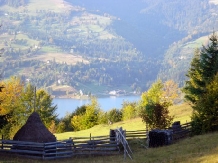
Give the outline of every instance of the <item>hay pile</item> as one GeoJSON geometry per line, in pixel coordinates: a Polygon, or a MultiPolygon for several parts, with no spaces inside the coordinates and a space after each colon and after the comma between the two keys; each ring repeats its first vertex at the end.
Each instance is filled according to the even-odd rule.
{"type": "Polygon", "coordinates": [[[13,140],[20,141],[36,142],[40,143],[55,142],[56,142],[56,138],[45,126],[42,122],[38,113],[34,112],[33,112],[28,119],[25,125],[21,127],[21,128],[15,135],[13,139],[13,140]]]}

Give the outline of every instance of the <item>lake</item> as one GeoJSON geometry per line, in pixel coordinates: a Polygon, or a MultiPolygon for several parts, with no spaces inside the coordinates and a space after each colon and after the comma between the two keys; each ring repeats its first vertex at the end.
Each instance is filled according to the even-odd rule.
{"type": "MultiPolygon", "coordinates": [[[[69,98],[64,99],[62,98],[55,98],[53,99],[53,103],[55,106],[56,104],[58,108],[57,110],[58,118],[61,118],[65,116],[67,112],[70,113],[72,113],[76,108],[86,104],[90,104],[90,100],[75,99],[69,98]]],[[[107,111],[113,109],[113,108],[120,109],[122,108],[122,105],[124,101],[133,102],[138,101],[140,100],[140,96],[109,96],[111,97],[107,97],[97,98],[99,104],[101,109],[104,111],[107,111]]]]}

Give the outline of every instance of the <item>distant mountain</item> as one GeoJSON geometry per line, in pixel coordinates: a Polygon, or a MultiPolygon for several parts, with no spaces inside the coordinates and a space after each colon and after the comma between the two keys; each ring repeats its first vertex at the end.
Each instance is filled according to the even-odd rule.
{"type": "Polygon", "coordinates": [[[116,89],[123,90],[127,92],[138,92],[145,91],[158,76],[164,80],[173,79],[182,86],[195,48],[201,47],[201,43],[207,43],[205,38],[212,32],[218,30],[217,14],[218,8],[218,1],[214,0],[194,0],[190,1],[186,0],[156,0],[155,2],[151,0],[94,0],[90,1],[84,0],[46,0],[48,1],[36,0],[27,1],[25,0],[5,0],[0,2],[0,16],[2,26],[0,30],[0,46],[5,49],[1,59],[1,66],[3,78],[7,78],[12,75],[20,76],[25,81],[30,81],[38,87],[44,87],[52,94],[58,96],[71,96],[77,94],[82,90],[86,94],[106,95],[111,91],[116,89]]]}

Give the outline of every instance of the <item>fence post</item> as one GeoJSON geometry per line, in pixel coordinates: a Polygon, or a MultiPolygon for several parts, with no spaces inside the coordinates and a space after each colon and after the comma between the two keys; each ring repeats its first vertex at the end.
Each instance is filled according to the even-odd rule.
{"type": "Polygon", "coordinates": [[[45,143],[42,145],[44,146],[43,149],[43,153],[42,156],[43,154],[42,158],[44,161],[45,153],[45,143]]]}
{"type": "Polygon", "coordinates": [[[3,142],[4,136],[2,134],[2,144],[1,149],[3,149],[3,142]]]}

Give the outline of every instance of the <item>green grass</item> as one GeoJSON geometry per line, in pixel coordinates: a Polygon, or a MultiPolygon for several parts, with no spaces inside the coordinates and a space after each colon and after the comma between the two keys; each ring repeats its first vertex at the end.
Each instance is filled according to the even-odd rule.
{"type": "Polygon", "coordinates": [[[193,137],[182,140],[176,143],[171,145],[158,148],[147,148],[149,149],[142,148],[141,144],[145,144],[144,140],[132,140],[128,142],[133,152],[133,160],[130,160],[130,158],[126,158],[125,161],[122,153],[120,155],[112,156],[102,156],[94,157],[90,156],[82,157],[74,157],[66,159],[60,159],[47,161],[26,159],[25,158],[8,155],[0,155],[0,163],[7,162],[18,163],[24,163],[28,162],[35,163],[42,163],[40,162],[47,163],[59,163],[63,162],[68,163],[74,162],[79,163],[112,163],[110,162],[116,163],[120,162],[131,163],[217,163],[218,161],[218,140],[217,142],[218,132],[193,137]]]}
{"type": "MultiPolygon", "coordinates": [[[[116,163],[120,162],[131,163],[218,163],[218,143],[217,139],[218,135],[218,131],[214,133],[211,133],[192,137],[181,140],[171,145],[158,148],[150,148],[146,149],[141,145],[146,145],[145,140],[141,139],[137,139],[129,140],[129,144],[133,153],[133,161],[129,158],[124,159],[123,152],[119,155],[113,156],[101,156],[95,157],[91,156],[81,157],[75,157],[64,159],[60,159],[47,161],[37,160],[33,160],[16,156],[13,156],[4,154],[0,154],[0,163],[8,162],[15,163],[24,163],[28,162],[35,163],[59,163],[63,162],[68,163],[74,162],[81,163],[116,163]]],[[[92,136],[105,135],[109,135],[109,130],[118,127],[122,126],[125,130],[135,130],[144,129],[145,126],[142,122],[140,118],[136,118],[128,121],[116,123],[110,126],[108,125],[99,125],[87,130],[76,132],[68,132],[61,134],[56,134],[58,139],[66,139],[70,137],[81,136],[86,136],[88,137],[91,132],[92,136]]],[[[189,105],[185,104],[180,104],[182,105],[177,105],[170,108],[171,115],[176,115],[174,120],[184,120],[191,115],[191,109],[189,105]]]]}
{"type": "Polygon", "coordinates": [[[45,53],[56,53],[60,51],[60,48],[59,48],[55,46],[43,46],[41,50],[40,51],[40,52],[45,53]]]}
{"type": "Polygon", "coordinates": [[[202,46],[203,45],[207,44],[207,43],[209,40],[208,36],[205,36],[201,37],[195,40],[195,41],[189,42],[183,47],[185,48],[198,48],[202,46]]]}
{"type": "Polygon", "coordinates": [[[40,42],[29,38],[27,35],[23,34],[17,34],[16,37],[16,39],[23,39],[27,41],[27,44],[31,46],[31,45],[34,46],[32,45],[36,45],[40,42]]]}
{"type": "MultiPolygon", "coordinates": [[[[128,131],[138,130],[142,130],[145,129],[145,124],[143,123],[141,118],[137,118],[131,120],[115,123],[111,125],[103,125],[103,124],[95,126],[94,127],[89,129],[76,132],[67,132],[54,135],[56,136],[58,140],[68,139],[70,137],[80,137],[78,136],[85,137],[89,137],[90,133],[91,133],[92,136],[96,136],[109,135],[110,128],[111,129],[115,129],[118,127],[124,127],[122,128],[128,131]]],[[[175,105],[169,108],[170,114],[172,116],[174,116],[174,121],[181,121],[181,123],[191,122],[190,121],[190,116],[192,112],[192,109],[188,104],[184,103],[185,104],[175,105]]]]}
{"type": "Polygon", "coordinates": [[[145,125],[142,121],[141,118],[135,118],[137,119],[127,120],[129,121],[115,123],[111,125],[100,125],[94,126],[94,127],[89,129],[76,132],[68,132],[57,134],[55,134],[55,135],[58,140],[69,139],[69,137],[89,137],[91,132],[92,137],[93,136],[98,136],[109,135],[110,129],[116,129],[118,127],[123,127],[123,129],[125,129],[129,131],[132,130],[140,130],[145,129],[145,125]]]}
{"type": "Polygon", "coordinates": [[[182,123],[190,122],[191,120],[192,109],[190,105],[186,103],[181,104],[177,105],[176,105],[169,107],[169,111],[171,116],[174,116],[174,121],[180,121],[182,123]]]}
{"type": "Polygon", "coordinates": [[[103,31],[104,29],[97,25],[90,25],[88,26],[89,30],[90,30],[94,32],[97,32],[98,33],[103,31]]]}

